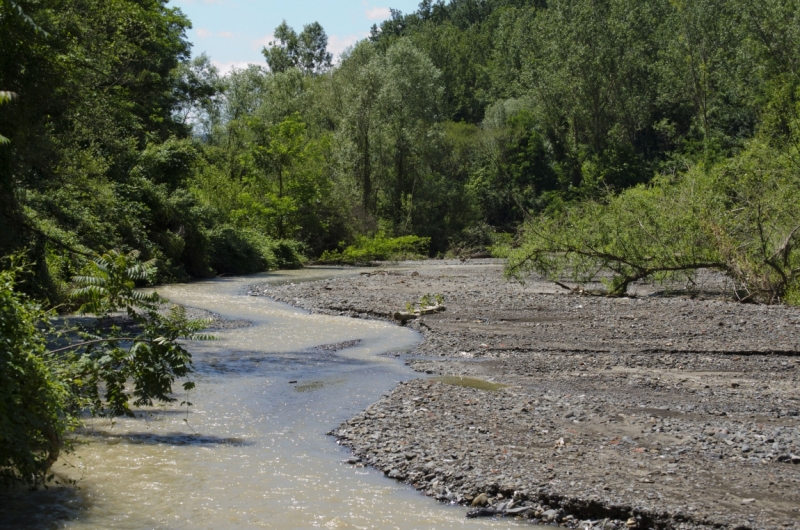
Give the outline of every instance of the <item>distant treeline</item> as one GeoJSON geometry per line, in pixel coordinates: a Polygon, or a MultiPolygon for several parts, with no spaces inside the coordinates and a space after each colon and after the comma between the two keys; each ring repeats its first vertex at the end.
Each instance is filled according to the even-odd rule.
{"type": "Polygon", "coordinates": [[[793,0],[424,0],[414,14],[396,12],[332,65],[324,29],[314,22],[297,31],[282,23],[264,54],[265,63],[221,76],[205,55],[192,59],[185,33],[190,21],[160,0],[4,0],[0,14],[0,89],[14,93],[0,110],[0,133],[11,141],[0,147],[0,256],[25,248],[37,267],[29,287],[55,301],[88,255],[114,248],[141,251],[144,259],[157,258],[162,281],[296,265],[306,258],[363,255],[346,247],[393,248],[387,239],[418,236],[409,244],[432,255],[464,255],[513,243],[512,272],[574,273],[581,282],[603,269],[615,272],[612,290],[621,292],[639,278],[689,273],[699,266],[713,266],[733,275],[744,299],[790,299],[800,270],[794,246],[797,234],[798,67],[800,63],[800,3],[793,0]]]}

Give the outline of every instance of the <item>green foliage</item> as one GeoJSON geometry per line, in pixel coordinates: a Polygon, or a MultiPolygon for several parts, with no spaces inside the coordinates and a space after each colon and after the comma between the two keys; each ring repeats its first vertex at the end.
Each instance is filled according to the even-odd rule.
{"type": "Polygon", "coordinates": [[[0,11],[0,131],[13,141],[0,147],[0,255],[26,249],[35,266],[24,289],[55,304],[64,302],[70,278],[78,274],[89,254],[140,249],[143,260],[159,260],[159,282],[300,265],[304,256],[353,262],[394,254],[379,241],[412,236],[427,239],[427,255],[508,255],[514,233],[529,215],[536,217],[540,237],[579,247],[583,242],[559,236],[558,231],[596,232],[585,240],[631,262],[617,270],[616,292],[641,275],[682,274],[698,255],[742,265],[737,277],[763,278],[758,285],[738,280],[743,293],[755,288],[753,299],[785,298],[794,292],[766,257],[733,249],[749,248],[751,221],[733,228],[715,217],[725,212],[695,198],[680,183],[689,178],[708,186],[723,204],[731,198],[756,204],[746,181],[728,176],[730,164],[764,164],[765,189],[788,189],[768,158],[754,155],[757,142],[785,157],[794,137],[800,55],[799,11],[796,1],[702,0],[484,0],[424,1],[413,14],[396,11],[333,65],[324,29],[315,22],[296,32],[284,22],[263,52],[267,63],[220,75],[206,55],[190,59],[186,18],[164,0],[6,0],[0,11]],[[683,247],[677,257],[637,243],[648,233],[685,223],[701,224],[693,237],[675,235],[663,248],[683,247]],[[687,201],[707,218],[690,220],[656,205],[661,199],[687,201]],[[721,243],[703,247],[710,225],[725,227],[726,254],[721,243]],[[638,235],[614,224],[639,222],[640,212],[657,221],[642,220],[638,235]],[[583,216],[602,220],[595,228],[583,216]],[[706,171],[714,183],[695,176],[706,171]]]}
{"type": "Polygon", "coordinates": [[[222,225],[214,229],[211,234],[211,266],[220,273],[229,274],[250,274],[266,270],[299,268],[304,260],[301,250],[301,245],[294,241],[288,240],[276,240],[266,237],[255,231],[246,229],[238,229],[229,225],[222,225]]]}
{"type": "MultiPolygon", "coordinates": [[[[17,97],[14,92],[4,91],[0,91],[0,106],[10,102],[17,97]]],[[[1,135],[0,136],[0,146],[8,143],[11,141],[9,139],[1,135]]]]}
{"type": "Polygon", "coordinates": [[[284,20],[274,31],[276,41],[270,42],[269,47],[263,47],[262,52],[271,70],[277,73],[284,72],[291,68],[299,68],[308,73],[322,73],[331,67],[332,61],[332,54],[327,51],[328,38],[322,26],[316,22],[305,25],[302,32],[298,35],[284,20]]]}
{"type": "Polygon", "coordinates": [[[416,236],[405,236],[394,238],[387,238],[382,234],[378,234],[374,238],[358,237],[355,244],[348,246],[341,251],[327,251],[323,253],[319,260],[322,263],[366,264],[373,261],[388,260],[392,261],[423,258],[430,242],[430,238],[423,238],[416,236]]]}
{"type": "Polygon", "coordinates": [[[675,187],[661,183],[633,188],[608,199],[607,203],[588,201],[565,207],[560,213],[539,216],[525,224],[522,245],[510,253],[508,273],[518,275],[530,269],[555,280],[568,273],[574,280],[582,283],[592,281],[603,272],[610,271],[614,274],[607,282],[610,293],[624,295],[630,283],[644,278],[661,280],[701,268],[721,268],[725,265],[713,249],[706,227],[710,215],[708,200],[712,198],[710,184],[699,169],[684,178],[683,184],[675,187]]]}
{"type": "Polygon", "coordinates": [[[48,481],[47,473],[65,444],[64,432],[77,426],[83,411],[104,415],[134,415],[129,405],[139,406],[152,405],[154,401],[174,402],[173,385],[178,378],[186,379],[181,388],[186,392],[195,387],[189,377],[192,371],[191,356],[178,340],[207,340],[213,337],[197,333],[206,323],[187,318],[185,309],[179,306],[166,307],[167,301],[156,294],[135,290],[136,281],[150,281],[156,273],[153,262],[140,262],[136,252],[126,254],[113,250],[87,263],[83,276],[76,276],[72,296],[81,302],[81,312],[97,316],[95,325],[87,328],[51,324],[52,313],[44,311],[34,302],[18,292],[18,277],[27,271],[13,262],[10,267],[0,272],[0,426],[0,482],[21,482],[34,487],[48,481]],[[47,350],[48,339],[63,344],[53,350],[47,350]],[[118,324],[119,311],[129,320],[124,327],[118,324]]]}
{"type": "Polygon", "coordinates": [[[441,306],[443,306],[445,299],[443,295],[439,293],[433,294],[425,294],[421,296],[418,302],[414,303],[406,303],[405,307],[407,312],[412,313],[422,311],[441,306]]]}
{"type": "Polygon", "coordinates": [[[796,163],[795,147],[784,153],[755,141],[743,153],[710,169],[694,166],[674,180],[662,177],[649,186],[637,186],[603,202],[589,201],[566,207],[557,214],[543,215],[525,224],[521,247],[511,252],[507,273],[520,277],[531,270],[556,280],[566,274],[582,284],[600,277],[606,282],[610,293],[624,296],[630,283],[642,279],[664,280],[682,277],[690,280],[697,269],[710,268],[724,272],[735,282],[737,295],[742,301],[795,302],[800,279],[800,214],[796,206],[800,200],[800,170],[796,163]]]}
{"type": "Polygon", "coordinates": [[[68,391],[66,383],[59,378],[59,371],[53,357],[47,353],[43,330],[48,329],[50,315],[17,290],[17,277],[25,271],[13,263],[10,268],[0,271],[0,484],[20,481],[35,487],[45,481],[47,471],[59,455],[65,430],[74,424],[67,409],[68,391]]]}
{"type": "MultiPolygon", "coordinates": [[[[95,413],[114,415],[133,415],[129,405],[131,396],[126,389],[128,382],[133,385],[134,406],[152,405],[154,400],[173,403],[172,386],[177,378],[187,378],[192,371],[191,354],[179,343],[177,339],[200,340],[211,338],[196,333],[204,327],[204,322],[187,319],[185,309],[174,305],[165,314],[159,309],[167,302],[156,293],[146,293],[135,290],[135,282],[151,280],[155,273],[154,262],[139,262],[137,251],[126,254],[113,250],[88,263],[85,275],[74,277],[75,289],[71,292],[72,297],[83,302],[79,312],[95,315],[99,319],[96,328],[81,331],[82,342],[60,349],[73,372],[71,376],[72,388],[77,399],[87,399],[95,413]],[[121,310],[139,328],[137,333],[125,333],[113,323],[112,315],[121,310]]],[[[184,391],[195,387],[188,379],[183,385],[184,391]]]]}

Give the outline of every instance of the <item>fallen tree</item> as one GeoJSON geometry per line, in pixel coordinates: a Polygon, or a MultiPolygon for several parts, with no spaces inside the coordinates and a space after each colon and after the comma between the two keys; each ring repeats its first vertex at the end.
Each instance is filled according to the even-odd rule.
{"type": "Polygon", "coordinates": [[[567,206],[556,212],[529,219],[522,230],[519,247],[510,253],[506,275],[522,279],[532,271],[554,280],[567,277],[579,283],[601,280],[606,284],[608,295],[625,296],[631,283],[646,279],[656,281],[691,279],[698,269],[717,269],[732,279],[735,295],[740,301],[800,304],[800,173],[796,147],[779,150],[755,141],[744,152],[720,165],[707,168],[698,163],[676,176],[660,176],[648,185],[641,185],[601,200],[591,200],[567,206]]]}

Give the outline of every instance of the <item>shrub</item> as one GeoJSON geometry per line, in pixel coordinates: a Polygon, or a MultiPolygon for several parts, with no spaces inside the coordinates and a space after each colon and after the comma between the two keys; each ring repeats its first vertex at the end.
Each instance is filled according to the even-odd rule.
{"type": "Polygon", "coordinates": [[[387,238],[381,233],[372,238],[361,236],[357,238],[355,244],[348,246],[341,251],[324,252],[318,261],[325,263],[364,264],[374,261],[416,259],[424,258],[430,243],[430,238],[409,235],[395,238],[387,238]]]}
{"type": "Polygon", "coordinates": [[[211,253],[209,261],[211,266],[218,274],[250,274],[278,268],[284,269],[301,267],[304,260],[301,250],[303,244],[290,240],[276,240],[260,234],[256,230],[238,228],[228,225],[223,225],[214,229],[210,235],[211,253]]]}
{"type": "Polygon", "coordinates": [[[16,280],[19,268],[0,271],[0,482],[21,481],[33,486],[43,483],[47,471],[58,456],[63,433],[70,423],[70,417],[67,411],[67,389],[58,377],[52,359],[48,358],[42,329],[48,325],[49,314],[16,290],[16,280]]]}
{"type": "Polygon", "coordinates": [[[47,473],[64,444],[63,432],[79,423],[79,415],[84,411],[104,415],[134,415],[130,406],[152,405],[155,401],[174,402],[173,385],[178,378],[187,379],[181,386],[186,391],[193,389],[191,356],[178,340],[203,340],[211,337],[196,334],[206,323],[187,319],[183,307],[173,306],[165,314],[162,310],[166,301],[155,293],[147,294],[135,289],[135,281],[151,281],[156,273],[153,262],[139,262],[137,252],[125,254],[114,249],[86,264],[83,275],[72,279],[77,286],[71,294],[81,305],[80,312],[93,314],[98,320],[89,328],[54,327],[50,325],[50,315],[17,290],[17,277],[24,268],[15,266],[0,272],[0,483],[21,482],[33,487],[48,481],[47,473]],[[123,312],[133,325],[124,330],[117,326],[111,316],[123,312]],[[61,336],[69,344],[49,351],[45,339],[61,336]]]}

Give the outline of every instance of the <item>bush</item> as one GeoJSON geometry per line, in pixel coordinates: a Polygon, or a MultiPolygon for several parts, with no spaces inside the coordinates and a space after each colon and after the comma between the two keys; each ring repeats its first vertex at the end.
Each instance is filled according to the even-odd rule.
{"type": "Polygon", "coordinates": [[[214,229],[210,235],[211,252],[209,261],[212,268],[219,274],[249,274],[270,269],[270,264],[261,249],[254,245],[248,234],[229,225],[224,225],[214,229]]]}
{"type": "Polygon", "coordinates": [[[93,314],[98,319],[90,328],[50,326],[50,315],[17,290],[17,278],[24,269],[16,266],[0,271],[0,483],[20,482],[35,487],[48,481],[48,472],[64,444],[64,431],[79,424],[79,416],[83,411],[103,415],[134,415],[130,406],[151,406],[155,401],[174,402],[173,385],[179,379],[185,379],[181,389],[188,391],[195,387],[189,377],[192,372],[192,357],[178,340],[202,340],[210,337],[196,334],[206,323],[188,319],[182,306],[172,306],[166,314],[162,310],[166,301],[155,293],[147,294],[135,289],[135,281],[151,282],[156,273],[153,262],[139,262],[137,252],[125,254],[114,249],[86,264],[83,275],[73,278],[76,287],[70,295],[81,304],[80,312],[93,314]],[[69,345],[48,351],[45,338],[65,338],[69,345]],[[111,317],[123,312],[132,325],[122,330],[111,317]]]}
{"type": "Polygon", "coordinates": [[[0,270],[0,483],[21,481],[33,486],[43,483],[47,471],[58,456],[63,433],[70,423],[70,417],[67,413],[67,389],[59,380],[52,363],[48,359],[42,329],[47,326],[49,314],[43,311],[33,302],[16,291],[16,277],[21,269],[0,270]]]}
{"type": "Polygon", "coordinates": [[[304,260],[301,251],[302,245],[296,241],[286,240],[275,240],[260,234],[253,230],[236,228],[229,225],[223,225],[214,229],[210,234],[210,240],[211,252],[209,261],[212,268],[219,274],[250,274],[275,269],[297,268],[301,266],[304,260]]]}
{"type": "Polygon", "coordinates": [[[343,251],[324,252],[318,262],[325,263],[364,264],[374,261],[388,260],[392,261],[424,258],[431,238],[412,236],[405,236],[394,238],[387,238],[381,233],[372,238],[362,236],[358,237],[354,245],[347,246],[343,251]]]}

